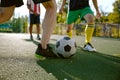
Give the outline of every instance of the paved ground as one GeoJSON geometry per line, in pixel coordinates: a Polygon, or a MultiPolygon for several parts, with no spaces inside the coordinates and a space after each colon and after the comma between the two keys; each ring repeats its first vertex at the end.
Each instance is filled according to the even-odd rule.
{"type": "MultiPolygon", "coordinates": [[[[66,65],[62,63],[63,61],[62,59],[57,60],[52,59],[46,60],[48,61],[43,61],[43,63],[39,62],[38,61],[34,56],[35,49],[37,48],[37,45],[39,41],[35,40],[36,36],[34,33],[34,41],[31,41],[29,38],[29,34],[25,34],[5,33],[0,33],[0,80],[97,80],[97,77],[98,76],[99,78],[98,80],[116,80],[120,80],[119,73],[120,69],[120,40],[118,39],[99,38],[94,37],[93,39],[94,43],[93,44],[96,48],[98,52],[99,53],[104,55],[99,55],[98,53],[97,56],[103,56],[101,59],[98,59],[101,57],[96,57],[94,58],[93,56],[88,58],[87,57],[92,55],[90,54],[85,54],[87,55],[82,54],[82,53],[87,53],[89,52],[80,51],[78,51],[78,53],[81,52],[80,55],[83,56],[83,57],[79,57],[76,56],[72,59],[74,60],[69,60],[68,62],[72,63],[72,61],[76,61],[77,62],[73,64],[76,64],[76,66],[79,61],[81,64],[85,62],[82,60],[84,56],[86,56],[87,59],[85,59],[86,62],[86,60],[91,58],[91,61],[97,58],[98,61],[101,61],[101,65],[107,64],[106,68],[110,67],[108,66],[113,66],[108,70],[111,74],[114,70],[115,71],[115,75],[113,75],[113,79],[112,78],[108,79],[107,77],[108,76],[102,75],[106,77],[103,79],[100,77],[98,75],[100,75],[101,74],[96,75],[96,78],[94,79],[91,77],[95,75],[91,75],[91,76],[86,78],[84,77],[83,78],[81,77],[86,75],[85,73],[80,73],[78,74],[77,70],[71,71],[74,73],[76,73],[76,75],[72,74],[75,76],[70,75],[67,71],[66,67],[59,72],[59,67],[57,66],[65,66],[70,65],[69,63],[65,62],[63,63],[66,63],[66,65]],[[102,61],[104,58],[103,57],[106,57],[109,62],[107,63],[102,62],[102,61]],[[51,68],[49,70],[49,63],[51,68]],[[57,61],[55,62],[53,64],[53,61],[57,61]],[[110,69],[113,67],[115,69],[110,69]],[[113,59],[111,60],[108,59],[113,59]],[[59,60],[59,65],[58,63],[59,60]],[[66,73],[65,71],[66,69],[66,73]],[[64,72],[64,76],[63,74],[64,72]],[[114,57],[115,56],[117,57],[114,57]],[[115,62],[112,62],[113,61],[115,62]],[[60,65],[61,64],[63,65],[60,65]],[[83,75],[80,75],[81,74],[83,75]],[[68,76],[70,77],[67,77],[68,76]],[[88,78],[90,79],[87,79],[88,78]]],[[[75,39],[77,43],[77,45],[82,46],[84,41],[84,37],[76,36],[75,35],[75,39]]],[[[54,44],[55,44],[56,40],[61,38],[63,36],[53,35],[50,42],[54,44]]],[[[86,64],[86,66],[89,66],[91,64],[86,64]]],[[[83,65],[82,64],[81,71],[85,69],[82,69],[83,65]]],[[[110,73],[106,73],[104,74],[108,74],[110,73]]],[[[73,68],[73,66],[70,67],[73,68]]],[[[80,68],[78,67],[77,67],[78,69],[80,68]]],[[[87,73],[88,74],[90,75],[91,74],[87,73]]]]}

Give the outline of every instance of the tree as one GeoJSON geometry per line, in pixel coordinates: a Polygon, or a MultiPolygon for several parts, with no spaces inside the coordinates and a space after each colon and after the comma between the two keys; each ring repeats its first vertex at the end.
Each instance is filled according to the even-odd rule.
{"type": "Polygon", "coordinates": [[[28,28],[26,28],[28,24],[28,17],[27,16],[23,17],[24,16],[16,18],[13,16],[13,17],[10,21],[11,27],[13,31],[13,32],[18,33],[23,32],[27,32],[26,29],[28,28]]]}
{"type": "Polygon", "coordinates": [[[113,22],[114,23],[120,23],[120,0],[116,0],[114,4],[112,5],[114,6],[113,13],[111,13],[108,15],[109,21],[113,22]]]}

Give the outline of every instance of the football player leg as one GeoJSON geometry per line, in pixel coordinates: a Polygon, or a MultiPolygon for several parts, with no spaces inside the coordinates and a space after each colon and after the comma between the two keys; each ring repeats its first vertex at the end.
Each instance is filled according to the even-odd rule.
{"type": "Polygon", "coordinates": [[[48,44],[48,43],[50,39],[50,37],[55,26],[56,20],[56,12],[57,8],[56,1],[54,0],[49,0],[51,1],[44,2],[42,3],[46,10],[45,16],[42,24],[43,31],[42,35],[41,44],[39,44],[37,50],[36,49],[36,54],[38,57],[38,59],[40,55],[47,57],[56,57],[56,56],[53,51],[52,49],[48,44]]]}
{"type": "Polygon", "coordinates": [[[43,30],[42,38],[41,43],[42,46],[45,50],[47,47],[47,45],[50,39],[50,37],[52,33],[54,26],[55,28],[56,18],[56,13],[57,7],[56,9],[56,4],[55,0],[50,0],[52,1],[49,1],[42,3],[46,10],[45,16],[43,22],[42,26],[43,30]]]}
{"type": "Polygon", "coordinates": [[[13,6],[5,7],[1,7],[0,12],[1,12],[0,15],[0,23],[2,23],[9,20],[12,16],[14,12],[14,10],[16,6],[14,4],[13,6]]]}
{"type": "Polygon", "coordinates": [[[69,11],[67,18],[67,25],[68,23],[67,27],[67,31],[66,31],[68,36],[71,38],[72,38],[73,34],[73,23],[77,20],[79,15],[79,11],[69,11]]]}
{"type": "Polygon", "coordinates": [[[71,39],[73,35],[73,31],[72,33],[73,29],[72,31],[73,27],[73,24],[68,24],[67,27],[67,34],[71,39]]]}
{"type": "Polygon", "coordinates": [[[9,20],[12,16],[14,11],[15,7],[19,7],[23,5],[23,1],[21,0],[0,0],[0,4],[1,8],[0,10],[3,10],[1,11],[0,12],[0,23],[2,23],[9,20]]]}
{"type": "Polygon", "coordinates": [[[92,14],[88,14],[84,16],[84,17],[87,22],[87,24],[85,30],[85,43],[86,43],[84,47],[84,50],[91,51],[96,51],[96,49],[91,45],[91,41],[94,30],[94,16],[92,14]]]}

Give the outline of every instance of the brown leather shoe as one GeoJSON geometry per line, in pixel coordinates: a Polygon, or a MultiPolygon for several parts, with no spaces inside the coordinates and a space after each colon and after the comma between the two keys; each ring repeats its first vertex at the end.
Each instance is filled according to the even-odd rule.
{"type": "Polygon", "coordinates": [[[43,49],[41,45],[42,44],[38,44],[38,47],[35,53],[35,56],[38,58],[40,58],[40,56],[49,57],[57,57],[53,51],[51,46],[50,48],[49,44],[48,46],[47,44],[47,49],[43,49]]]}

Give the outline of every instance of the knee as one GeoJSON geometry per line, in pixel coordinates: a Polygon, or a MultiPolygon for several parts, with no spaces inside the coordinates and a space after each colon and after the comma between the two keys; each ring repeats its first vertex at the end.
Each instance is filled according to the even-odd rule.
{"type": "Polygon", "coordinates": [[[11,20],[9,19],[13,16],[11,15],[6,14],[2,13],[4,14],[0,15],[0,23],[3,23],[9,20],[11,20]]]}
{"type": "Polygon", "coordinates": [[[88,15],[87,18],[87,23],[90,24],[94,24],[94,16],[92,15],[88,15]]]}
{"type": "Polygon", "coordinates": [[[89,24],[94,24],[94,18],[93,17],[89,17],[88,25],[89,24]]]}
{"type": "Polygon", "coordinates": [[[0,15],[1,21],[0,22],[4,22],[9,20],[12,16],[14,12],[15,6],[9,6],[11,7],[7,7],[3,8],[3,12],[1,16],[0,15]]]}

